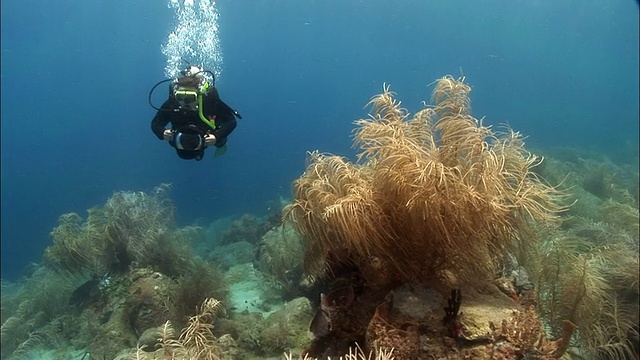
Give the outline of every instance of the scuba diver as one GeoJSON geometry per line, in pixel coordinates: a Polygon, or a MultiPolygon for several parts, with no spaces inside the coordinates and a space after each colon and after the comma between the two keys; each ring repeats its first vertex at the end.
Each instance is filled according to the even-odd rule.
{"type": "Polygon", "coordinates": [[[205,149],[210,146],[216,146],[215,156],[223,155],[226,150],[227,137],[237,126],[236,117],[241,119],[240,114],[221,100],[214,84],[215,77],[212,72],[199,67],[189,65],[181,73],[181,77],[174,79],[169,79],[158,82],[151,90],[149,94],[149,103],[157,112],[151,123],[151,129],[158,139],[168,141],[171,146],[175,148],[178,156],[183,159],[194,159],[198,161],[203,158],[205,149]],[[151,95],[157,86],[167,81],[172,81],[169,91],[169,97],[159,109],[151,103],[151,95]]]}

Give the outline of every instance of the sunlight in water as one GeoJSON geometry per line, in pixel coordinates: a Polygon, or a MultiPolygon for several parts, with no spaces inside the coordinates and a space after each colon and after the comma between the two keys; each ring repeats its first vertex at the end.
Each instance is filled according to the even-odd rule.
{"type": "Polygon", "coordinates": [[[208,70],[212,71],[218,77],[221,73],[223,58],[220,46],[218,20],[219,14],[214,1],[208,0],[169,0],[168,7],[175,9],[175,24],[173,29],[168,35],[166,43],[162,47],[162,51],[167,60],[164,74],[169,78],[178,76],[180,71],[188,64],[204,66],[208,70]]]}

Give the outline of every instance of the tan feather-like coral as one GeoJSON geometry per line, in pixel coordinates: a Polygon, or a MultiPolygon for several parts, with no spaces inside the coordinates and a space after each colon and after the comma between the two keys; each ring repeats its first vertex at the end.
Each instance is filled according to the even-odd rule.
{"type": "Polygon", "coordinates": [[[310,244],[315,257],[323,257],[330,252],[344,260],[354,262],[361,269],[371,269],[371,262],[383,265],[377,269],[392,276],[371,276],[397,281],[429,281],[441,277],[446,271],[463,284],[491,276],[503,251],[522,240],[521,234],[527,227],[527,222],[553,220],[562,209],[558,204],[559,192],[536,177],[530,170],[541,160],[525,150],[522,135],[509,129],[502,133],[495,133],[471,115],[469,95],[471,89],[463,80],[447,76],[437,81],[433,95],[434,104],[410,116],[386,85],[382,94],[372,97],[370,118],[357,120],[354,145],[361,149],[357,164],[344,158],[317,152],[310,153],[308,168],[294,184],[294,201],[286,210],[287,215],[310,244]]]}

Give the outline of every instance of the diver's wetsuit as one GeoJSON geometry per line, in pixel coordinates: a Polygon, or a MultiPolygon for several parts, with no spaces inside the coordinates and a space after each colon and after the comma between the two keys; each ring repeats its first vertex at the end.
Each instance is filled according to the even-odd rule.
{"type": "Polygon", "coordinates": [[[167,124],[171,123],[171,128],[179,132],[191,128],[196,127],[202,135],[212,133],[216,138],[215,146],[220,147],[224,146],[227,140],[227,136],[234,130],[237,124],[233,110],[218,97],[217,90],[213,89],[203,96],[203,113],[206,118],[210,119],[215,116],[215,131],[201,120],[197,111],[184,110],[180,108],[178,102],[172,97],[165,101],[154,117],[151,123],[152,132],[161,140],[165,139],[163,134],[167,124]],[[174,111],[174,109],[179,109],[178,111],[174,111]]]}

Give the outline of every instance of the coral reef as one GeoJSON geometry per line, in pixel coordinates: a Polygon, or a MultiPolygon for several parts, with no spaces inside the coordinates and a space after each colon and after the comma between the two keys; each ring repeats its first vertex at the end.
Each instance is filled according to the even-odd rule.
{"type": "Polygon", "coordinates": [[[177,277],[168,298],[168,302],[173,312],[174,323],[180,326],[184,323],[183,319],[185,314],[192,314],[193,312],[202,301],[202,299],[215,297],[225,304],[229,303],[230,294],[230,290],[228,285],[221,270],[213,263],[194,257],[189,268],[177,277]]]}
{"type": "MultiPolygon", "coordinates": [[[[228,318],[222,318],[217,321],[216,326],[216,333],[227,334],[233,338],[238,346],[241,359],[247,358],[252,358],[250,354],[256,354],[265,353],[260,342],[260,334],[264,328],[264,318],[260,313],[254,312],[243,311],[239,313],[231,313],[228,318]]],[[[257,355],[255,358],[259,358],[257,355]]]]}
{"type": "MultiPolygon", "coordinates": [[[[544,229],[559,229],[560,216],[573,202],[566,192],[545,182],[539,174],[550,169],[540,165],[542,160],[525,149],[521,135],[508,128],[496,133],[470,114],[469,85],[448,76],[437,81],[432,98],[435,104],[410,116],[388,89],[371,100],[372,118],[356,121],[355,144],[362,150],[355,164],[341,157],[313,152],[309,154],[309,163],[303,175],[295,181],[293,202],[285,210],[285,215],[302,235],[306,246],[305,269],[313,278],[324,280],[328,285],[310,328],[316,338],[302,355],[321,358],[339,356],[358,344],[364,344],[368,352],[393,348],[395,358],[519,358],[524,357],[559,358],[566,352],[570,339],[575,339],[576,314],[564,312],[549,314],[547,304],[540,305],[545,324],[551,323],[553,341],[549,340],[534,310],[543,295],[532,288],[542,279],[532,270],[534,282],[525,275],[523,255],[545,246],[544,229]],[[440,312],[446,310],[439,326],[419,320],[422,316],[406,317],[396,311],[396,288],[403,284],[426,285],[440,293],[448,293],[451,288],[462,288],[464,294],[477,294],[463,297],[456,289],[449,300],[433,298],[440,312]],[[435,340],[445,338],[444,347],[435,340]]],[[[597,198],[595,205],[604,203],[599,197],[606,188],[593,179],[585,192],[597,198]]],[[[584,278],[578,277],[562,283],[580,287],[584,278]]],[[[559,271],[568,274],[581,271],[576,266],[559,271]]],[[[546,297],[549,289],[540,287],[546,297]]]]}
{"type": "Polygon", "coordinates": [[[61,349],[65,347],[88,350],[92,358],[113,358],[121,349],[135,347],[138,339],[150,329],[159,327],[168,320],[180,326],[187,324],[188,320],[204,299],[215,298],[227,302],[229,291],[223,275],[216,266],[195,256],[190,246],[192,238],[202,238],[202,229],[192,227],[177,229],[173,216],[174,208],[166,194],[168,186],[162,185],[150,194],[139,192],[117,192],[103,205],[91,209],[86,220],[73,213],[61,216],[58,226],[51,233],[53,244],[44,251],[43,263],[15,294],[2,297],[3,312],[2,339],[2,355],[11,354],[16,357],[35,346],[47,346],[61,349]]]}
{"type": "Polygon", "coordinates": [[[60,216],[59,225],[50,233],[54,244],[46,249],[43,259],[44,264],[54,269],[59,269],[73,273],[87,272],[97,274],[111,273],[116,274],[127,271],[130,266],[144,267],[150,266],[163,273],[170,276],[178,275],[188,267],[187,261],[191,257],[188,238],[184,236],[185,232],[175,232],[174,208],[167,196],[169,185],[160,185],[152,195],[142,192],[115,192],[104,205],[89,209],[87,219],[83,221],[79,215],[73,213],[60,216]]]}
{"type": "MultiPolygon", "coordinates": [[[[368,345],[362,349],[358,343],[329,356],[326,351],[320,355],[311,348],[300,354],[299,359],[320,359],[355,358],[350,355],[353,348],[359,348],[359,359],[385,358],[398,359],[521,359],[556,359],[562,357],[572,337],[573,328],[570,322],[565,322],[565,331],[562,336],[550,341],[544,332],[542,324],[531,307],[523,307],[490,285],[475,289],[467,289],[455,298],[462,301],[459,313],[451,318],[452,313],[443,310],[449,307],[450,301],[434,290],[422,285],[418,286],[405,285],[390,292],[367,318],[364,342],[368,345]]],[[[355,311],[359,308],[356,304],[350,304],[355,311]]],[[[335,327],[330,330],[342,332],[335,327]]]]}
{"type": "Polygon", "coordinates": [[[496,132],[471,115],[468,84],[448,76],[437,81],[432,98],[434,105],[411,115],[387,88],[371,100],[371,118],[356,121],[355,145],[361,149],[357,161],[312,151],[305,173],[294,183],[294,202],[275,201],[262,216],[246,214],[237,219],[216,219],[213,223],[177,228],[166,184],[151,192],[117,192],[103,205],[90,209],[86,219],[75,213],[62,215],[51,233],[53,244],[46,249],[43,259],[20,284],[2,283],[2,357],[29,358],[34,348],[55,349],[57,359],[82,348],[81,359],[266,359],[282,355],[287,359],[413,359],[556,359],[561,358],[638,359],[639,328],[639,235],[637,170],[569,148],[543,161],[525,149],[522,136],[509,128],[496,132]]]}
{"type": "Polygon", "coordinates": [[[308,299],[301,297],[292,300],[286,303],[282,308],[268,316],[263,323],[263,327],[258,336],[258,340],[261,344],[261,349],[267,355],[278,355],[290,349],[299,349],[305,347],[309,341],[306,329],[311,319],[312,313],[311,305],[308,299]]]}
{"type": "Polygon", "coordinates": [[[303,268],[304,250],[304,245],[298,233],[290,226],[283,225],[274,228],[268,231],[262,238],[258,246],[257,255],[257,268],[264,273],[267,277],[271,287],[279,289],[283,299],[287,300],[293,298],[300,292],[299,286],[304,277],[303,268]]]}
{"type": "Polygon", "coordinates": [[[394,357],[401,359],[414,359],[418,358],[420,350],[419,331],[418,333],[417,324],[409,323],[394,325],[391,322],[390,314],[392,307],[391,301],[387,300],[378,306],[367,327],[365,340],[366,348],[377,354],[380,351],[394,351],[394,357]]]}
{"type": "Polygon", "coordinates": [[[204,300],[197,313],[189,319],[187,326],[183,329],[177,339],[173,328],[169,320],[165,323],[141,340],[146,340],[147,344],[139,343],[134,353],[126,351],[116,358],[123,359],[140,360],[151,359],[218,360],[222,359],[217,340],[213,334],[213,321],[217,312],[221,309],[221,303],[214,299],[210,298],[204,300]],[[156,340],[153,347],[148,344],[153,342],[154,334],[156,340]]]}
{"type": "Polygon", "coordinates": [[[245,241],[253,244],[257,244],[265,233],[274,227],[280,225],[281,221],[280,216],[275,216],[273,215],[279,212],[272,211],[268,216],[262,218],[249,214],[244,214],[238,219],[231,222],[230,226],[221,233],[218,243],[222,245],[228,244],[240,241],[245,241]]]}
{"type": "Polygon", "coordinates": [[[536,228],[536,232],[541,241],[520,255],[518,261],[528,269],[535,288],[537,310],[542,320],[553,335],[560,336],[563,331],[563,321],[568,320],[575,324],[577,329],[573,337],[579,347],[570,351],[579,352],[581,356],[608,359],[638,358],[639,288],[639,258],[638,171],[614,163],[600,155],[581,152],[576,149],[563,149],[553,153],[558,159],[551,158],[546,167],[540,169],[540,174],[548,178],[564,178],[571,195],[570,201],[575,202],[559,227],[548,226],[536,228]]]}
{"type": "MultiPolygon", "coordinates": [[[[348,352],[342,356],[340,356],[338,360],[392,360],[396,357],[393,356],[393,351],[381,350],[377,352],[375,356],[371,353],[366,354],[362,348],[358,347],[353,347],[355,348],[350,348],[348,352]]],[[[302,356],[296,356],[290,352],[285,354],[283,360],[312,360],[312,358],[306,355],[302,356]]]]}
{"type": "Polygon", "coordinates": [[[570,196],[566,199],[568,204],[573,204],[568,211],[569,215],[596,220],[603,215],[599,208],[605,201],[628,205],[634,209],[638,209],[639,185],[638,164],[633,165],[627,164],[615,164],[609,159],[599,154],[594,154],[584,150],[564,147],[566,148],[545,149],[543,153],[547,155],[547,160],[533,170],[546,179],[555,183],[562,183],[570,196]]]}
{"type": "Polygon", "coordinates": [[[25,355],[34,348],[45,346],[56,348],[68,345],[67,335],[78,335],[79,327],[76,320],[68,315],[74,309],[68,302],[75,287],[81,284],[83,278],[69,277],[63,278],[51,272],[46,268],[39,266],[34,271],[29,279],[17,284],[8,284],[3,282],[2,296],[1,349],[2,359],[10,355],[17,359],[25,355]]]}
{"type": "Polygon", "coordinates": [[[526,241],[522,236],[530,221],[552,221],[563,208],[557,204],[560,193],[540,180],[531,170],[541,159],[525,151],[521,135],[509,129],[502,133],[495,133],[470,114],[469,85],[447,76],[438,81],[433,94],[435,105],[421,110],[411,118],[394,98],[388,87],[370,102],[373,112],[370,119],[358,120],[354,143],[363,150],[359,155],[362,163],[354,164],[343,158],[314,152],[309,155],[310,163],[302,176],[295,181],[295,200],[287,209],[287,215],[307,241],[310,253],[324,258],[330,251],[343,260],[355,263],[365,277],[374,274],[377,278],[368,278],[368,285],[382,287],[394,282],[414,281],[450,285],[444,278],[454,278],[457,284],[470,284],[492,278],[497,266],[496,256],[526,241]]]}
{"type": "Polygon", "coordinates": [[[256,249],[256,244],[253,244],[246,241],[239,241],[231,243],[225,245],[217,246],[208,253],[207,258],[210,261],[217,264],[220,268],[226,271],[236,264],[241,264],[254,261],[256,249]]]}
{"type": "Polygon", "coordinates": [[[500,327],[493,332],[493,336],[499,339],[503,339],[509,341],[506,343],[498,343],[490,347],[490,354],[495,358],[497,354],[504,358],[511,359],[529,358],[544,359],[558,359],[566,352],[569,346],[571,338],[575,329],[575,325],[566,319],[562,323],[562,337],[554,341],[547,340],[546,335],[536,314],[533,307],[520,310],[515,310],[512,317],[507,320],[502,320],[500,327]]]}
{"type": "Polygon", "coordinates": [[[171,296],[174,284],[173,280],[158,272],[154,272],[149,269],[137,269],[131,272],[131,283],[128,288],[129,293],[126,301],[124,305],[126,317],[129,321],[134,334],[139,337],[148,329],[161,325],[172,315],[168,312],[172,309],[166,300],[171,296]]]}
{"type": "Polygon", "coordinates": [[[556,230],[546,236],[535,253],[529,253],[528,262],[536,285],[538,312],[553,334],[558,335],[562,333],[564,320],[569,320],[577,326],[576,338],[583,347],[582,351],[604,359],[616,359],[634,355],[633,343],[638,339],[638,321],[639,317],[638,302],[638,243],[625,236],[616,238],[616,232],[608,232],[603,225],[590,223],[589,226],[577,226],[570,232],[561,232],[556,230]]]}

